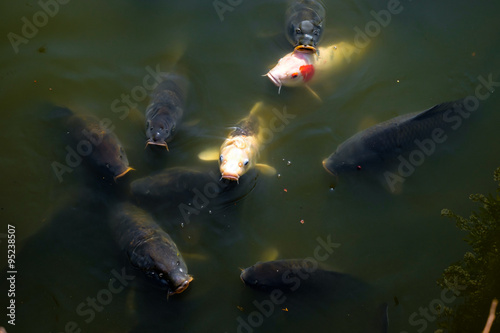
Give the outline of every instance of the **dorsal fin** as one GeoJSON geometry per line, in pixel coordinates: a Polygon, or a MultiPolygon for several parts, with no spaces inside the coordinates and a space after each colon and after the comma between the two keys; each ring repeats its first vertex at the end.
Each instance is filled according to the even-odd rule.
{"type": "Polygon", "coordinates": [[[436,105],[432,107],[427,110],[420,112],[413,117],[409,119],[416,120],[424,120],[430,117],[434,116],[439,113],[442,113],[448,110],[452,110],[455,108],[462,108],[463,106],[463,99],[461,100],[447,102],[436,105]]]}

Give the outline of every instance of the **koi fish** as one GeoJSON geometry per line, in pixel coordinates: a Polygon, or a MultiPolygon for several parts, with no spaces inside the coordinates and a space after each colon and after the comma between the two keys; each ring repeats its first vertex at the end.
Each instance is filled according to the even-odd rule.
{"type": "Polygon", "coordinates": [[[278,94],[279,94],[283,85],[291,87],[303,85],[312,79],[315,73],[315,67],[314,65],[316,60],[314,52],[301,51],[299,50],[290,53],[286,55],[279,60],[277,65],[273,68],[265,75],[278,87],[278,94]]]}
{"type": "Polygon", "coordinates": [[[300,86],[304,86],[310,90],[315,96],[319,98],[316,93],[311,90],[308,84],[318,81],[326,76],[331,75],[332,70],[339,67],[344,55],[338,51],[348,49],[348,44],[341,43],[332,45],[328,47],[320,47],[317,52],[305,49],[297,49],[281,58],[276,65],[265,75],[279,88],[278,91],[279,94],[282,86],[295,87],[300,86]]]}
{"type": "MultiPolygon", "coordinates": [[[[257,163],[261,147],[262,139],[259,135],[261,126],[260,119],[256,114],[262,106],[262,102],[258,102],[252,108],[249,115],[236,124],[235,128],[228,136],[222,144],[219,150],[219,165],[222,178],[234,181],[239,181],[239,178],[245,174],[250,169],[257,167],[266,173],[273,174],[277,171],[268,165],[257,163]]],[[[213,152],[204,152],[199,155],[200,159],[205,160],[213,159],[213,152]]]]}

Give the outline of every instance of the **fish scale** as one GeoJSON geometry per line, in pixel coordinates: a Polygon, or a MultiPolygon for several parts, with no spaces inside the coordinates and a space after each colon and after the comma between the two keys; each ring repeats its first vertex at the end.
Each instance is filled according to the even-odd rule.
{"type": "Polygon", "coordinates": [[[236,129],[232,132],[230,133],[229,137],[233,137],[241,135],[249,136],[258,135],[259,131],[259,121],[257,116],[252,114],[251,115],[241,121],[236,125],[236,129]]]}

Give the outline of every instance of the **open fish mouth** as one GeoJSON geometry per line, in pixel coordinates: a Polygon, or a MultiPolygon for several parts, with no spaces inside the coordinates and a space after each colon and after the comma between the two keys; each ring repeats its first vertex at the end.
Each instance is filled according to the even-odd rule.
{"type": "Polygon", "coordinates": [[[170,295],[182,293],[183,291],[187,289],[190,283],[191,282],[193,281],[193,277],[191,276],[187,276],[189,277],[188,280],[185,281],[173,291],[169,291],[168,293],[169,297],[170,295]]]}
{"type": "Polygon", "coordinates": [[[308,45],[299,45],[294,48],[295,51],[304,52],[317,53],[317,49],[315,47],[308,45]]]}
{"type": "Polygon", "coordinates": [[[338,176],[334,171],[330,170],[327,166],[327,159],[326,159],[322,161],[322,164],[325,170],[329,173],[337,178],[338,176]]]}
{"type": "Polygon", "coordinates": [[[238,181],[239,179],[239,175],[227,174],[222,174],[222,178],[225,179],[234,181],[238,181]]]}
{"type": "Polygon", "coordinates": [[[338,175],[337,173],[333,171],[328,168],[326,163],[327,161],[327,159],[324,159],[322,163],[325,170],[330,174],[335,177],[335,185],[337,185],[339,180],[338,175]]]}
{"type": "Polygon", "coordinates": [[[149,145],[164,146],[167,150],[168,152],[169,150],[168,146],[166,142],[157,142],[150,140],[148,140],[146,144],[146,148],[149,145]]]}
{"type": "Polygon", "coordinates": [[[115,181],[119,178],[123,176],[129,172],[129,171],[134,170],[136,170],[131,167],[127,167],[127,169],[121,173],[115,176],[114,179],[115,181]]]}

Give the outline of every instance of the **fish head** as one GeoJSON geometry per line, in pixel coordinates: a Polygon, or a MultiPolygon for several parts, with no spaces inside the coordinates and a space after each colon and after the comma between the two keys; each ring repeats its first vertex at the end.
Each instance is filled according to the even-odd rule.
{"type": "Polygon", "coordinates": [[[240,279],[247,285],[253,288],[264,290],[267,290],[273,288],[279,288],[285,286],[284,278],[288,278],[292,271],[280,264],[280,261],[272,261],[268,262],[259,262],[245,269],[243,269],[240,275],[240,279]]]}
{"type": "Polygon", "coordinates": [[[155,281],[163,288],[167,290],[168,295],[177,294],[183,292],[189,285],[193,278],[192,276],[188,274],[188,269],[180,254],[176,257],[172,258],[162,255],[169,249],[160,249],[157,251],[152,250],[150,252],[151,265],[146,270],[146,276],[147,276],[155,281]]]}
{"type": "Polygon", "coordinates": [[[94,157],[104,174],[112,176],[115,180],[123,176],[133,169],[129,166],[129,162],[125,150],[113,133],[107,133],[102,137],[102,141],[94,147],[94,157]]]}
{"type": "Polygon", "coordinates": [[[316,22],[312,20],[305,20],[294,24],[290,24],[288,33],[291,37],[291,39],[295,44],[296,46],[300,45],[315,48],[316,46],[321,40],[323,27],[322,26],[322,22],[316,22]]]}
{"type": "Polygon", "coordinates": [[[221,147],[220,151],[219,160],[220,171],[223,179],[238,181],[240,177],[246,173],[255,163],[252,153],[252,149],[251,144],[248,139],[250,137],[238,136],[226,140],[221,147]]]}
{"type": "Polygon", "coordinates": [[[373,163],[379,159],[379,156],[371,151],[367,150],[363,150],[356,144],[352,145],[344,143],[338,147],[336,151],[327,158],[322,161],[324,169],[335,177],[335,182],[338,183],[340,174],[366,173],[366,170],[371,170],[373,167],[373,163]]]}
{"type": "Polygon", "coordinates": [[[153,145],[164,146],[168,149],[167,142],[171,141],[172,138],[176,130],[176,123],[165,117],[159,117],[148,120],[146,125],[147,127],[146,134],[148,138],[147,145],[153,145]]]}
{"type": "Polygon", "coordinates": [[[309,51],[297,50],[289,54],[279,60],[277,65],[269,71],[266,75],[273,83],[281,89],[281,86],[298,86],[303,85],[313,78],[315,71],[314,63],[315,51],[309,51]]]}

